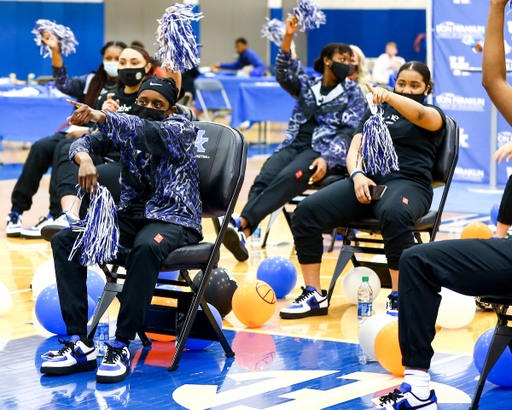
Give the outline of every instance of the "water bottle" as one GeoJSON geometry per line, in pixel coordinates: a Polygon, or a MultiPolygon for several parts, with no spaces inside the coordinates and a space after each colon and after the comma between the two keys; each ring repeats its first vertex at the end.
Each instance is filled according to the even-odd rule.
{"type": "Polygon", "coordinates": [[[51,96],[52,92],[55,88],[55,82],[53,81],[49,81],[47,84],[47,90],[48,96],[51,96]]]}
{"type": "MultiPolygon", "coordinates": [[[[105,342],[109,342],[109,314],[108,309],[101,318],[98,324],[94,338],[94,345],[97,351],[97,356],[104,356],[106,352],[107,348],[105,342]]],[[[98,297],[98,304],[100,301],[101,297],[98,297]]]]}
{"type": "Polygon", "coordinates": [[[251,237],[251,246],[254,247],[260,247],[261,245],[261,227],[259,224],[258,226],[252,234],[251,237]]]}
{"type": "Polygon", "coordinates": [[[369,283],[369,279],[367,276],[363,276],[361,285],[358,291],[358,319],[360,326],[368,318],[372,315],[372,304],[373,292],[371,288],[369,283]]]}

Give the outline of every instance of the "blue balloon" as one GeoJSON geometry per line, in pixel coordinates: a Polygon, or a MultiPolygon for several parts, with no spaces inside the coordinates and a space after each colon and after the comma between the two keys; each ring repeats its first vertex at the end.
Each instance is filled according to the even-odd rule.
{"type": "MultiPolygon", "coordinates": [[[[38,296],[35,305],[35,313],[38,321],[47,331],[59,335],[67,335],[67,331],[66,326],[62,317],[59,298],[56,283],[45,288],[38,296]]],[[[92,298],[88,295],[88,320],[92,319],[96,305],[92,298]]]]}
{"type": "Polygon", "coordinates": [[[159,277],[160,279],[173,280],[177,280],[180,272],[178,271],[163,271],[159,273],[159,277]]]}
{"type": "Polygon", "coordinates": [[[87,289],[88,295],[92,298],[95,303],[99,300],[97,299],[102,296],[105,285],[105,280],[103,275],[97,272],[92,270],[88,270],[87,277],[87,289]]]}
{"type": "MultiPolygon", "coordinates": [[[[512,354],[508,346],[507,347],[488,375],[487,380],[499,386],[508,387],[512,387],[512,373],[510,370],[512,367],[512,354]]],[[[478,370],[481,373],[495,330],[494,328],[487,331],[480,336],[475,345],[473,354],[475,366],[478,370]]]]}
{"type": "Polygon", "coordinates": [[[266,282],[274,291],[276,295],[276,298],[283,298],[293,290],[297,281],[297,272],[295,267],[289,259],[281,256],[273,256],[264,260],[259,266],[257,270],[257,279],[266,282]]]}
{"type": "Polygon", "coordinates": [[[499,203],[495,203],[490,212],[490,217],[492,222],[496,227],[498,223],[498,217],[499,213],[500,205],[499,203]]]}
{"type": "MultiPolygon", "coordinates": [[[[211,346],[215,341],[198,339],[188,338],[185,345],[185,348],[196,351],[205,349],[211,346]]],[[[222,330],[222,318],[220,314],[216,308],[212,305],[208,303],[208,305],[218,325],[222,330]]],[[[199,310],[202,310],[201,306],[199,306],[199,310]]]]}

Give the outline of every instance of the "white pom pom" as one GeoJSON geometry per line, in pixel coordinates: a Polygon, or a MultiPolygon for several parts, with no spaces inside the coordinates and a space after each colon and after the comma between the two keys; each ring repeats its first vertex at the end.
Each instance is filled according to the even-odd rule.
{"type": "Polygon", "coordinates": [[[49,20],[38,19],[32,33],[36,35],[35,41],[37,45],[41,47],[41,55],[44,51],[44,59],[48,56],[52,57],[52,51],[50,47],[43,42],[43,33],[47,32],[55,35],[58,39],[61,53],[65,56],[76,52],[76,47],[79,43],[77,42],[73,33],[70,28],[55,23],[49,20]]]}

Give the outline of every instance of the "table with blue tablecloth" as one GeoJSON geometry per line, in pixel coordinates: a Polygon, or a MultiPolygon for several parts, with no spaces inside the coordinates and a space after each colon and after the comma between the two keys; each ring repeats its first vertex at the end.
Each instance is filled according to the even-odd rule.
{"type": "MultiPolygon", "coordinates": [[[[5,140],[33,142],[45,137],[53,135],[59,128],[67,122],[66,119],[72,112],[74,107],[67,102],[65,98],[59,98],[51,96],[46,92],[46,86],[30,85],[34,88],[40,91],[40,95],[28,96],[0,96],[0,138],[5,140]]],[[[26,86],[0,85],[0,91],[8,91],[14,89],[19,89],[26,86]]]]}

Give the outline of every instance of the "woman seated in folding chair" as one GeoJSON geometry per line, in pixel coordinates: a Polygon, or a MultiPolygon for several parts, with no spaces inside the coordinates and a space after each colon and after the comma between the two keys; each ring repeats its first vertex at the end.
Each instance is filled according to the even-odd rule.
{"type": "MultiPolygon", "coordinates": [[[[123,288],[115,341],[111,342],[96,375],[97,382],[111,383],[122,381],[130,371],[130,353],[127,347],[142,325],[154,291],[161,263],[171,251],[183,246],[197,243],[202,239],[201,218],[201,201],[199,191],[199,173],[196,161],[195,143],[198,129],[191,121],[175,113],[178,90],[172,78],[149,77],[142,83],[137,96],[136,116],[92,109],[83,104],[71,102],[78,108],[68,120],[77,126],[90,121],[97,122],[100,133],[87,134],[74,142],[70,149],[70,158],[79,164],[79,182],[83,189],[96,191],[98,173],[88,153],[95,151],[99,156],[108,152],[111,141],[118,147],[123,164],[121,175],[121,202],[118,208],[119,246],[132,249],[127,259],[127,278],[123,288]]],[[[87,339],[87,269],[79,263],[78,254],[67,261],[78,233],[68,228],[52,237],[52,244],[60,303],[70,339],[54,357],[41,365],[41,373],[58,375],[96,369],[96,353],[92,340],[87,339]]]]}
{"type": "Polygon", "coordinates": [[[233,220],[225,234],[224,244],[240,262],[249,257],[244,243],[264,218],[307,189],[308,185],[321,180],[328,173],[346,174],[345,160],[353,132],[360,120],[366,107],[363,95],[356,82],[351,81],[346,78],[355,72],[355,67],[350,62],[354,52],[348,45],[341,43],[332,43],[325,46],[319,57],[314,63],[315,70],[323,75],[319,77],[309,77],[298,60],[293,58],[291,50],[292,38],[299,26],[296,16],[290,16],[286,21],[286,32],[276,60],[276,78],[283,88],[297,100],[288,128],[285,140],[265,163],[250,189],[248,201],[238,220],[233,220]]]}
{"type": "Polygon", "coordinates": [[[387,312],[397,316],[398,265],[402,252],[414,245],[413,232],[415,221],[427,213],[433,199],[432,172],[437,150],[443,139],[445,115],[438,107],[422,103],[432,88],[431,74],[427,66],[419,62],[408,62],[400,68],[394,92],[368,86],[373,95],[374,104],[382,104],[384,119],[387,125],[399,160],[400,170],[385,175],[367,175],[357,164],[362,136],[363,125],[370,116],[370,110],[365,114],[354,134],[347,158],[347,168],[351,177],[336,182],[303,200],[296,209],[292,221],[292,228],[296,250],[306,285],[301,296],[280,312],[281,317],[288,319],[328,314],[328,299],[320,284],[320,271],[323,249],[322,231],[332,229],[368,216],[376,217],[379,221],[384,243],[384,247],[392,280],[392,293],[388,296],[387,312]],[[387,189],[380,200],[371,201],[370,186],[385,185],[387,189]]]}

